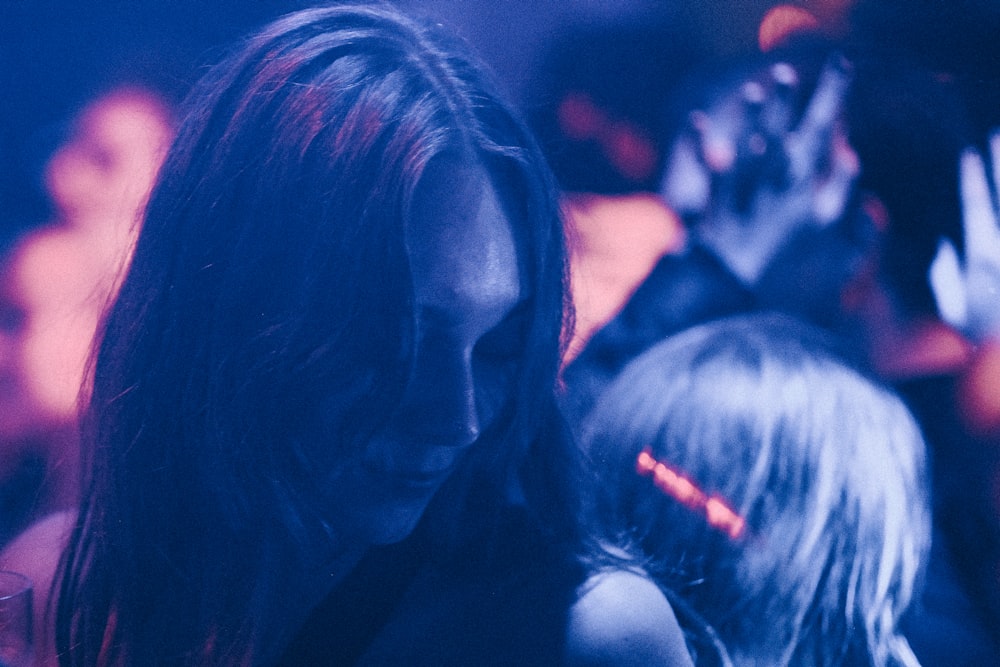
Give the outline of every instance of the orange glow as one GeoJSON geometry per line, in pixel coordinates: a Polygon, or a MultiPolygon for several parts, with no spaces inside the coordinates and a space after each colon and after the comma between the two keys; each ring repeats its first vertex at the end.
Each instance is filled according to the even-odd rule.
{"type": "Polygon", "coordinates": [[[569,364],[584,347],[594,333],[616,316],[663,255],[679,250],[684,244],[684,230],[680,220],[657,194],[642,192],[615,196],[589,193],[565,194],[564,209],[570,257],[570,286],[574,311],[572,338],[563,360],[564,365],[569,364]]]}
{"type": "Polygon", "coordinates": [[[704,513],[709,525],[726,532],[733,540],[743,535],[746,521],[717,496],[708,496],[692,481],[653,457],[649,448],[645,448],[638,455],[636,461],[636,472],[643,476],[651,476],[656,487],[665,494],[674,498],[693,511],[704,513]]]}
{"type": "Polygon", "coordinates": [[[676,498],[689,507],[696,507],[703,504],[706,496],[689,480],[677,474],[662,463],[658,463],[654,472],[654,480],[659,488],[676,498]]]}
{"type": "Polygon", "coordinates": [[[722,500],[715,496],[708,498],[705,507],[709,524],[721,529],[728,533],[731,538],[735,539],[739,537],[743,532],[745,525],[744,519],[726,505],[722,500]]]}
{"type": "Polygon", "coordinates": [[[649,474],[655,469],[656,461],[652,456],[648,448],[640,452],[637,458],[637,472],[640,474],[649,474]]]}
{"type": "Polygon", "coordinates": [[[803,8],[791,5],[779,5],[769,10],[762,20],[758,30],[758,40],[759,48],[764,52],[770,51],[784,42],[791,36],[797,33],[819,30],[820,24],[817,18],[811,13],[803,8]]]}
{"type": "Polygon", "coordinates": [[[585,93],[569,93],[561,101],[557,110],[557,116],[560,128],[570,139],[581,141],[596,137],[609,122],[603,111],[585,93]]]}
{"type": "Polygon", "coordinates": [[[972,360],[968,365],[959,384],[959,397],[961,413],[968,427],[977,435],[983,437],[995,437],[1000,431],[1000,338],[990,338],[983,342],[975,353],[972,360]]]}
{"type": "Polygon", "coordinates": [[[634,181],[641,181],[650,177],[656,169],[658,154],[652,140],[642,128],[627,120],[613,117],[600,107],[585,93],[570,92],[559,103],[556,113],[560,129],[565,136],[574,141],[595,141],[609,163],[625,178],[634,181]]]}

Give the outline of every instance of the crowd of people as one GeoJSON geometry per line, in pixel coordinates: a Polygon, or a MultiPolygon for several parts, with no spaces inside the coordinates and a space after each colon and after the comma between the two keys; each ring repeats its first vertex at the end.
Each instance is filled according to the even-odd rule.
{"type": "Polygon", "coordinates": [[[768,14],[756,53],[725,60],[687,34],[677,15],[568,29],[539,58],[527,97],[516,102],[452,26],[389,3],[349,1],[299,9],[262,25],[197,75],[181,101],[149,80],[123,77],[98,90],[78,109],[38,170],[50,213],[9,242],[0,261],[0,566],[33,580],[33,665],[749,665],[903,667],[990,664],[1000,647],[1000,128],[963,86],[962,62],[929,62],[872,38],[884,14],[860,0],[853,15],[768,14]]]}

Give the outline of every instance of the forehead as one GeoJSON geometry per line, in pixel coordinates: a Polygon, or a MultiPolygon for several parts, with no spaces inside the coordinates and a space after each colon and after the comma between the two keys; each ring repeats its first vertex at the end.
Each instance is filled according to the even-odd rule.
{"type": "Polygon", "coordinates": [[[481,165],[453,160],[441,160],[430,166],[418,186],[406,226],[406,247],[418,302],[422,307],[453,307],[457,300],[468,306],[514,304],[526,296],[524,240],[519,241],[516,226],[502,200],[503,196],[481,165]]]}
{"type": "Polygon", "coordinates": [[[78,121],[76,134],[88,136],[95,140],[116,146],[141,145],[158,145],[164,141],[170,132],[169,122],[165,115],[165,111],[159,107],[155,101],[138,93],[119,92],[110,94],[85,109],[78,121]]]}

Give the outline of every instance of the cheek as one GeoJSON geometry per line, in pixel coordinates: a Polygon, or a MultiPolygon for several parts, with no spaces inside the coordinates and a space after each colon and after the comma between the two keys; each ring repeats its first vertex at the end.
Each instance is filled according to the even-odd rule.
{"type": "Polygon", "coordinates": [[[509,418],[502,421],[508,421],[517,396],[521,365],[513,360],[503,361],[490,360],[473,364],[475,381],[476,409],[484,430],[492,430],[504,416],[509,418]]]}
{"type": "Polygon", "coordinates": [[[323,398],[309,409],[312,414],[305,415],[299,436],[313,452],[312,459],[318,465],[336,475],[351,460],[359,459],[368,444],[389,419],[390,410],[377,410],[379,406],[397,402],[388,397],[374,398],[360,386],[355,391],[323,398]]]}

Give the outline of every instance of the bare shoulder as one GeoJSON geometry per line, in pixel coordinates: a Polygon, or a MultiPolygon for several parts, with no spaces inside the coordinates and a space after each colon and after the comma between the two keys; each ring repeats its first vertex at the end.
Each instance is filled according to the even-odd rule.
{"type": "Polygon", "coordinates": [[[0,568],[19,572],[34,580],[36,590],[42,585],[51,583],[60,558],[74,525],[75,513],[66,511],[52,514],[36,522],[19,535],[0,552],[0,568]]]}
{"type": "Polygon", "coordinates": [[[581,589],[581,595],[571,609],[567,635],[567,664],[573,667],[601,667],[654,666],[687,667],[693,664],[675,613],[666,597],[656,584],[646,577],[636,572],[620,569],[601,572],[590,577],[581,589]]]}

